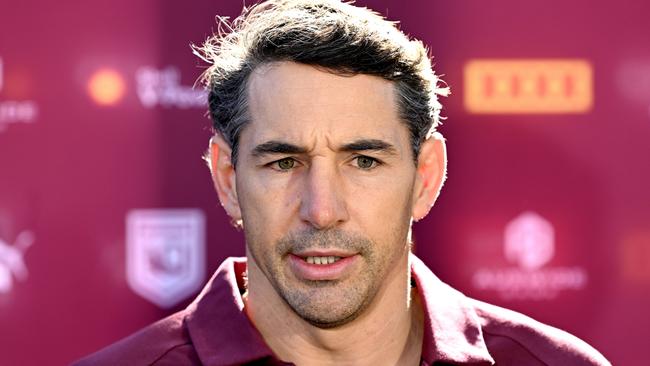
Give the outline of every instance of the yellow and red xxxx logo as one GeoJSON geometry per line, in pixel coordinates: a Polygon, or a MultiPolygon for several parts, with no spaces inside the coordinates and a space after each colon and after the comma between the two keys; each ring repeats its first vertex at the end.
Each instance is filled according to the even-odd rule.
{"type": "Polygon", "coordinates": [[[467,110],[472,113],[506,114],[511,113],[586,113],[591,109],[593,102],[593,74],[591,64],[585,60],[573,59],[527,59],[523,60],[503,59],[476,59],[468,62],[464,69],[464,103],[467,110]]]}

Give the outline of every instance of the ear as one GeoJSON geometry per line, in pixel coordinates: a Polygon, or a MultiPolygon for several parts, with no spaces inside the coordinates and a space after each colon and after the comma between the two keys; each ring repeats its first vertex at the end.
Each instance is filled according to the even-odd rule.
{"type": "Polygon", "coordinates": [[[213,181],[220,201],[222,206],[234,222],[239,222],[241,219],[241,212],[237,196],[236,185],[236,175],[235,168],[231,160],[232,149],[220,135],[215,135],[210,139],[209,154],[209,164],[213,181]]]}
{"type": "Polygon", "coordinates": [[[415,221],[419,221],[426,216],[438,197],[446,176],[446,166],[447,162],[445,141],[442,135],[436,132],[421,145],[418,161],[416,180],[414,186],[412,217],[415,221]]]}

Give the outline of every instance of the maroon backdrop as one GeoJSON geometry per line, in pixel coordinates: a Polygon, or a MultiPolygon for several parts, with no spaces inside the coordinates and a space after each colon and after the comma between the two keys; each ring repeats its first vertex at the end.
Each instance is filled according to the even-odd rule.
{"type": "MultiPolygon", "coordinates": [[[[214,194],[208,172],[200,158],[211,134],[200,92],[190,89],[203,67],[190,52],[189,43],[200,43],[216,28],[214,15],[236,16],[241,10],[241,1],[160,2],[151,0],[98,2],[24,0],[0,4],[0,365],[66,364],[183,307],[224,257],[244,254],[243,236],[231,227],[214,194]]],[[[521,311],[540,320],[568,330],[594,345],[616,364],[636,364],[647,355],[650,299],[650,180],[650,48],[649,3],[642,0],[623,2],[564,1],[526,2],[508,0],[486,3],[468,0],[407,2],[370,0],[358,2],[399,21],[405,31],[429,44],[438,71],[452,87],[452,96],[443,100],[447,119],[442,130],[449,142],[449,178],[432,213],[415,226],[416,251],[441,278],[472,296],[521,311]],[[464,70],[469,61],[494,60],[581,60],[592,70],[593,87],[579,91],[594,96],[590,109],[568,113],[544,113],[544,101],[537,103],[541,110],[517,113],[471,111],[465,106],[467,79],[464,70]]],[[[511,83],[494,89],[514,99],[511,83]]]]}

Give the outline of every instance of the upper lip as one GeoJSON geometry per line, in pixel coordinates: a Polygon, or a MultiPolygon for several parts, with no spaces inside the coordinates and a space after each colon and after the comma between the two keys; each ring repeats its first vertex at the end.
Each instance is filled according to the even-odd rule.
{"type": "Polygon", "coordinates": [[[290,254],[304,258],[311,257],[327,257],[331,256],[338,257],[349,257],[354,255],[358,253],[334,249],[319,249],[317,250],[310,250],[298,252],[293,252],[290,254]]]}

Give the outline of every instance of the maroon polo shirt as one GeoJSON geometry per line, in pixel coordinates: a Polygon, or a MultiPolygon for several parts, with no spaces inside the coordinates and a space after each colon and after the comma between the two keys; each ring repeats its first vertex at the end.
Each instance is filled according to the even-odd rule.
{"type": "MultiPolygon", "coordinates": [[[[469,298],[442,282],[416,257],[412,255],[412,274],[424,307],[425,321],[421,365],[428,365],[578,365],[611,365],[602,355],[584,342],[566,332],[540,323],[521,314],[469,298]]],[[[245,313],[242,297],[246,260],[242,258],[230,258],[224,261],[198,297],[186,309],[157,322],[122,340],[74,364],[75,366],[92,365],[197,365],[214,366],[252,364],[259,365],[288,365],[276,358],[245,313]]]]}

